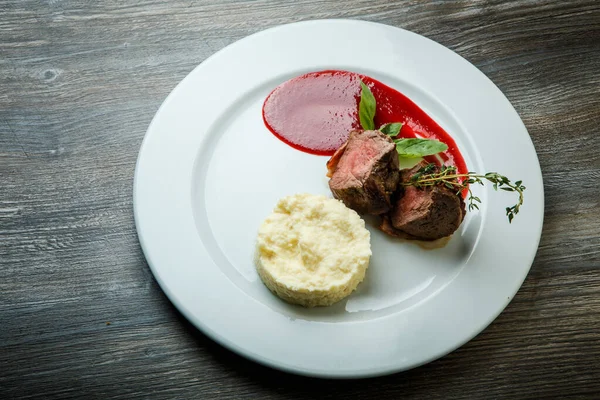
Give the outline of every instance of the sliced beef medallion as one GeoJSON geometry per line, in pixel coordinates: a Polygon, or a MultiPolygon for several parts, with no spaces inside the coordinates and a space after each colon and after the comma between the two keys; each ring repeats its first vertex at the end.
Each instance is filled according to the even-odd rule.
{"type": "MultiPolygon", "coordinates": [[[[454,191],[442,185],[432,186],[433,187],[419,188],[408,186],[400,189],[394,207],[384,219],[381,228],[384,232],[409,239],[436,240],[450,235],[458,229],[466,213],[464,199],[454,191]]],[[[419,165],[413,169],[403,171],[401,175],[401,182],[407,182],[412,175],[423,166],[419,165]]]]}
{"type": "Polygon", "coordinates": [[[391,195],[396,191],[400,177],[398,158],[394,143],[390,137],[378,131],[352,131],[347,141],[331,158],[327,164],[330,179],[329,186],[335,198],[342,200],[345,205],[361,214],[372,214],[376,215],[388,212],[391,208],[391,195]]]}

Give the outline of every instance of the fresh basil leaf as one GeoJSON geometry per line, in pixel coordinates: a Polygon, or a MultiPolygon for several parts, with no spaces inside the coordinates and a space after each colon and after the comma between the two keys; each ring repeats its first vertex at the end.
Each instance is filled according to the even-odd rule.
{"type": "Polygon", "coordinates": [[[416,138],[412,138],[408,139],[403,139],[395,140],[397,153],[401,156],[410,157],[422,157],[439,153],[448,149],[446,144],[436,140],[416,138]]]}
{"type": "Polygon", "coordinates": [[[380,131],[385,134],[389,136],[394,137],[398,135],[403,125],[402,123],[387,123],[389,124],[385,124],[379,128],[380,131]]]}
{"type": "Polygon", "coordinates": [[[423,158],[419,157],[407,157],[398,155],[399,163],[399,169],[409,169],[414,167],[422,161],[423,161],[423,158]]]}
{"type": "Polygon", "coordinates": [[[376,110],[376,101],[371,91],[368,86],[361,81],[361,96],[359,106],[359,117],[361,126],[366,130],[371,130],[375,129],[374,122],[374,118],[376,110]]]}

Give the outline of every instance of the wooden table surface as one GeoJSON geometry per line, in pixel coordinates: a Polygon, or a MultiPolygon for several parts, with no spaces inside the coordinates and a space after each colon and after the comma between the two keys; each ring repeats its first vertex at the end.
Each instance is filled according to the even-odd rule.
{"type": "Polygon", "coordinates": [[[211,0],[135,1],[1,0],[0,5],[0,398],[244,398],[477,399],[600,398],[600,17],[599,1],[398,1],[376,0],[321,1],[211,0]],[[320,18],[353,18],[380,22],[414,31],[449,47],[481,69],[506,94],[527,126],[539,155],[545,183],[545,223],[537,257],[521,290],[500,317],[475,339],[444,358],[410,371],[376,379],[349,381],[328,381],[294,376],[259,366],[218,346],[188,323],[174,308],[157,285],[140,250],[132,214],[132,184],[137,153],[149,122],[166,96],[183,77],[214,52],[247,35],[278,24],[320,18]]]}

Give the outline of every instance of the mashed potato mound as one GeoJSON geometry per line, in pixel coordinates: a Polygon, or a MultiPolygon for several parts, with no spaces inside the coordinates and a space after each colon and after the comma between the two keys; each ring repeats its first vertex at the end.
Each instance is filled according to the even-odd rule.
{"type": "Polygon", "coordinates": [[[364,278],[371,254],[370,243],[370,233],[365,227],[365,223],[356,212],[346,207],[341,201],[317,195],[297,194],[281,199],[271,215],[267,217],[259,229],[257,243],[256,265],[258,273],[265,285],[278,296],[288,302],[308,307],[330,305],[348,296],[364,278]]]}

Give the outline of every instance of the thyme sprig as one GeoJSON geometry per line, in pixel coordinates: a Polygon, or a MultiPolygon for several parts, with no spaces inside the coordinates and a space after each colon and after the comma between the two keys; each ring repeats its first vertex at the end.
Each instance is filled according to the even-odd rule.
{"type": "Polygon", "coordinates": [[[507,177],[494,172],[490,172],[483,174],[479,174],[475,172],[458,173],[455,166],[443,166],[438,168],[435,164],[429,163],[421,168],[410,177],[409,181],[401,183],[404,186],[414,186],[420,188],[428,187],[438,185],[443,185],[448,188],[456,191],[457,195],[461,195],[464,190],[468,190],[468,210],[479,209],[478,203],[481,203],[480,197],[474,196],[470,184],[477,184],[484,185],[484,179],[492,183],[495,191],[499,189],[510,192],[517,192],[519,197],[517,203],[510,207],[506,207],[506,214],[510,224],[519,211],[524,199],[523,192],[526,188],[520,180],[513,183],[507,177]]]}

